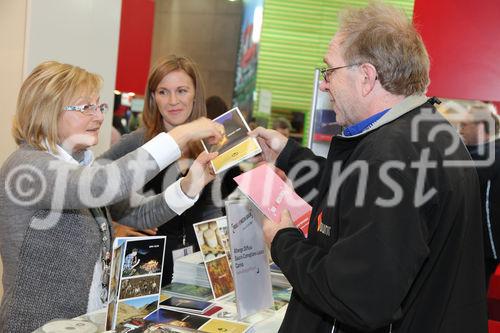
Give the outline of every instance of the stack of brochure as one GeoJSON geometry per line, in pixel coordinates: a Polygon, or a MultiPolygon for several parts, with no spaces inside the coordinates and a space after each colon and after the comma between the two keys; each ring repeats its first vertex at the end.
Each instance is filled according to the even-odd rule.
{"type": "Polygon", "coordinates": [[[290,288],[291,286],[287,279],[286,278],[282,273],[279,273],[271,272],[271,277],[272,285],[277,287],[286,288],[290,288]]]}
{"type": "Polygon", "coordinates": [[[203,259],[203,256],[201,252],[197,252],[192,254],[176,259],[174,263],[174,266],[172,282],[211,288],[208,278],[203,259]]]}
{"type": "Polygon", "coordinates": [[[289,282],[283,274],[279,267],[274,263],[271,263],[270,265],[272,285],[276,287],[283,288],[290,288],[291,286],[289,282]]]}
{"type": "Polygon", "coordinates": [[[192,300],[194,299],[173,296],[165,300],[160,303],[160,307],[169,310],[184,312],[188,312],[198,314],[203,314],[209,310],[214,307],[215,303],[208,301],[192,300]]]}
{"type": "Polygon", "coordinates": [[[292,288],[282,288],[274,286],[273,287],[274,308],[274,310],[278,310],[285,306],[289,303],[291,298],[292,288]]]}
{"type": "Polygon", "coordinates": [[[174,296],[190,298],[191,299],[204,301],[213,299],[213,296],[211,288],[203,287],[187,284],[173,282],[161,289],[163,294],[169,297],[174,296]]]}

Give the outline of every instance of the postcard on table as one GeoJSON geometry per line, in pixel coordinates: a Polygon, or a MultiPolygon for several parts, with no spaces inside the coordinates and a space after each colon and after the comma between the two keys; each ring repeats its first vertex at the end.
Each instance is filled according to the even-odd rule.
{"type": "Polygon", "coordinates": [[[181,327],[165,323],[158,323],[149,321],[145,321],[141,326],[131,325],[123,328],[125,329],[117,332],[136,333],[198,333],[202,332],[191,328],[181,327]]]}
{"type": "Polygon", "coordinates": [[[199,328],[210,320],[210,318],[193,314],[191,314],[170,310],[160,308],[156,311],[150,314],[143,319],[157,323],[163,323],[184,328],[188,328],[198,330],[199,328]]]}
{"type": "Polygon", "coordinates": [[[212,319],[200,327],[200,331],[210,333],[228,332],[233,333],[240,333],[249,332],[251,328],[251,325],[246,323],[229,321],[217,319],[212,319]]]}
{"type": "Polygon", "coordinates": [[[151,296],[129,299],[118,302],[116,315],[115,328],[117,331],[121,331],[120,329],[122,322],[128,321],[132,319],[140,320],[146,316],[150,313],[155,311],[158,307],[159,296],[155,295],[151,295],[151,296]]]}
{"type": "Polygon", "coordinates": [[[224,296],[234,291],[234,283],[228,259],[226,256],[221,258],[215,259],[206,263],[206,267],[214,296],[214,298],[219,298],[224,296]]]}
{"type": "Polygon", "coordinates": [[[225,134],[221,141],[215,144],[209,144],[207,140],[201,140],[206,151],[211,152],[218,152],[219,154],[216,158],[211,161],[215,173],[221,172],[245,160],[258,154],[262,151],[256,139],[248,136],[250,129],[238,108],[234,108],[212,120],[223,125],[225,130],[225,134]]]}
{"type": "Polygon", "coordinates": [[[288,209],[290,213],[294,223],[304,234],[307,238],[309,222],[312,211],[312,207],[305,201],[284,181],[279,177],[269,165],[264,164],[234,178],[239,188],[255,205],[266,217],[279,224],[281,217],[281,213],[284,209],[288,209]]]}
{"type": "Polygon", "coordinates": [[[217,220],[207,220],[193,225],[198,243],[202,253],[206,270],[214,297],[216,299],[226,295],[234,290],[234,282],[230,267],[228,255],[226,253],[224,245],[224,237],[221,232],[218,225],[217,220]]]}
{"type": "MultiPolygon", "coordinates": [[[[226,256],[226,246],[227,240],[226,236],[221,231],[219,225],[218,220],[222,219],[226,222],[226,216],[220,218],[201,222],[197,223],[193,225],[195,233],[204,261],[208,261],[225,256],[226,256]]],[[[224,223],[227,225],[227,222],[224,223]]]]}

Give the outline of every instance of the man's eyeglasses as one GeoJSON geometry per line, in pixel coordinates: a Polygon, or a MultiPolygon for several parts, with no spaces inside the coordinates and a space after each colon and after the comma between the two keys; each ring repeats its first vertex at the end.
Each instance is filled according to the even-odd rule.
{"type": "Polygon", "coordinates": [[[336,70],[343,68],[344,68],[361,65],[359,63],[355,63],[355,64],[346,65],[337,67],[324,68],[320,69],[320,73],[322,74],[324,81],[328,83],[330,74],[331,74],[336,70]]]}
{"type": "Polygon", "coordinates": [[[105,103],[103,103],[99,105],[93,104],[88,104],[76,106],[67,106],[62,109],[65,111],[78,111],[85,115],[93,115],[97,114],[97,111],[104,113],[108,110],[108,105],[105,103]]]}

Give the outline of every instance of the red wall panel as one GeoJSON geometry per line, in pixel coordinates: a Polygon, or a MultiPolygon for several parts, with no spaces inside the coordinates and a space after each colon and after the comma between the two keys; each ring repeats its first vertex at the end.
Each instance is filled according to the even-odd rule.
{"type": "Polygon", "coordinates": [[[414,23],[421,34],[431,58],[431,69],[430,73],[431,83],[428,94],[447,98],[468,99],[475,99],[489,101],[500,101],[500,0],[482,0],[478,1],[464,0],[415,0],[414,9],[414,23]]]}
{"type": "Polygon", "coordinates": [[[117,67],[116,89],[125,92],[134,92],[140,95],[144,95],[150,65],[152,40],[154,20],[154,12],[155,4],[154,0],[122,0],[122,8],[117,67]]]}

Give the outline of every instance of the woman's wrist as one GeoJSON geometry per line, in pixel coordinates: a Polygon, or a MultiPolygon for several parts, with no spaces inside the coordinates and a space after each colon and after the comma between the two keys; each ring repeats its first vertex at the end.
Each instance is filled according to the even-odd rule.
{"type": "Polygon", "coordinates": [[[201,189],[197,189],[193,184],[191,179],[188,175],[181,180],[180,185],[182,192],[188,197],[192,199],[196,198],[196,197],[201,191],[201,189]]]}
{"type": "Polygon", "coordinates": [[[176,127],[169,131],[169,133],[171,136],[176,142],[180,149],[184,148],[190,138],[189,132],[186,128],[187,125],[181,125],[176,127]]]}

